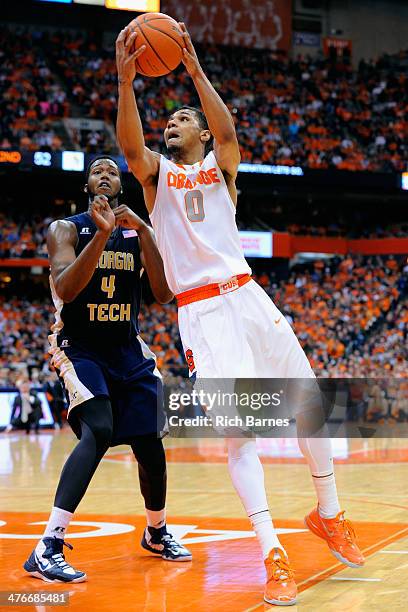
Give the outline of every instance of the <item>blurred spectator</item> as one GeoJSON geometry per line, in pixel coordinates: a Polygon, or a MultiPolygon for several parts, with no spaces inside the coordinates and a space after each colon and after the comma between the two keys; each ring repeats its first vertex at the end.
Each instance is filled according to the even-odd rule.
{"type": "Polygon", "coordinates": [[[34,369],[39,369],[44,376],[49,373],[47,356],[48,352],[48,333],[53,320],[54,309],[48,297],[41,302],[37,300],[29,301],[25,299],[15,297],[6,301],[3,297],[0,297],[0,368],[8,368],[11,385],[13,387],[17,379],[27,372],[29,376],[34,369]]]}
{"type": "Polygon", "coordinates": [[[10,424],[6,431],[10,431],[12,428],[19,429],[24,429],[28,435],[33,425],[35,433],[38,434],[39,430],[39,422],[42,417],[42,409],[41,402],[36,392],[30,387],[30,383],[27,381],[20,381],[17,387],[19,392],[13,403],[12,411],[10,419],[10,424]]]}
{"type": "Polygon", "coordinates": [[[39,215],[32,215],[28,218],[21,215],[15,219],[10,215],[6,215],[0,212],[0,258],[10,258],[21,257],[25,258],[34,257],[47,257],[46,240],[46,235],[49,225],[53,219],[39,215]]]}
{"type": "Polygon", "coordinates": [[[366,410],[365,420],[369,422],[375,422],[384,423],[388,415],[388,402],[386,398],[386,394],[384,390],[383,391],[379,385],[374,385],[370,390],[370,395],[368,401],[367,412],[366,410]]]}

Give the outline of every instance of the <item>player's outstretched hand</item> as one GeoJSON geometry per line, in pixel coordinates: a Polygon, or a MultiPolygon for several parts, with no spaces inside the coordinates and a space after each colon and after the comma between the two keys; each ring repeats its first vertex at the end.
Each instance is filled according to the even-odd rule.
{"type": "Polygon", "coordinates": [[[116,224],[125,228],[139,230],[146,225],[144,221],[126,205],[122,204],[113,210],[115,218],[116,224]]]}
{"type": "Polygon", "coordinates": [[[133,30],[130,25],[129,25],[120,32],[116,41],[116,62],[119,82],[124,83],[132,83],[137,73],[135,60],[145,51],[147,45],[143,45],[134,52],[134,46],[138,33],[133,30]]]}
{"type": "Polygon", "coordinates": [[[96,195],[93,200],[90,207],[90,214],[92,219],[99,230],[110,235],[113,230],[115,226],[115,216],[109,204],[108,198],[104,195],[96,195]]]}
{"type": "Polygon", "coordinates": [[[182,61],[191,77],[195,77],[201,68],[195,49],[192,43],[191,38],[183,22],[179,22],[179,26],[183,32],[185,47],[183,50],[183,54],[182,61]]]}

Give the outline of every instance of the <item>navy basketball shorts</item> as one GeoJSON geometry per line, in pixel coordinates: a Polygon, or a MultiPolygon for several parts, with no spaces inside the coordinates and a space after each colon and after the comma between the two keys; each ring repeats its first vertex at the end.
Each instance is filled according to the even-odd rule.
{"type": "Polygon", "coordinates": [[[116,346],[92,347],[80,347],[66,338],[58,338],[58,345],[49,350],[53,356],[52,362],[63,382],[69,401],[68,422],[79,439],[81,431],[76,408],[85,402],[95,397],[107,397],[112,403],[114,430],[111,446],[128,443],[137,436],[156,433],[160,438],[166,433],[167,427],[163,404],[162,378],[156,366],[155,355],[138,335],[127,343],[116,346]]]}

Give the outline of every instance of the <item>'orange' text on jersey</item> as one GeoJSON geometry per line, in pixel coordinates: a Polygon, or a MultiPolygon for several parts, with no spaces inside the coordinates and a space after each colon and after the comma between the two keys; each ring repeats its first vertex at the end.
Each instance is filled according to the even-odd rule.
{"type": "Polygon", "coordinates": [[[221,182],[218,176],[217,169],[214,167],[206,171],[202,170],[198,172],[194,181],[194,183],[185,173],[179,173],[167,172],[167,185],[172,188],[179,189],[193,189],[197,184],[204,185],[209,185],[221,182]]]}

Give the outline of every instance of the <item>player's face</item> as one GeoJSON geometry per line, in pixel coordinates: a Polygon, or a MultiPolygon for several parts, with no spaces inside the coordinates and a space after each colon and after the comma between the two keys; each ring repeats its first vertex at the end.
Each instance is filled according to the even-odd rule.
{"type": "Polygon", "coordinates": [[[169,152],[176,151],[188,151],[192,146],[196,146],[198,142],[201,142],[201,135],[204,131],[201,127],[196,114],[192,111],[188,110],[181,110],[175,112],[169,119],[164,134],[164,140],[169,152]]]}
{"type": "Polygon", "coordinates": [[[121,187],[121,180],[118,167],[116,165],[112,160],[106,159],[99,159],[91,167],[88,179],[88,192],[94,195],[104,195],[114,197],[118,195],[121,187]]]}

